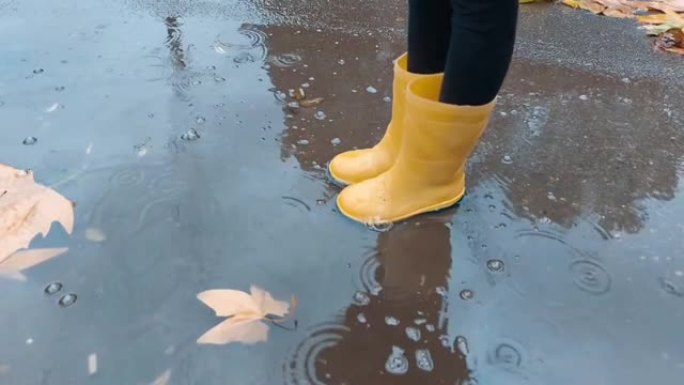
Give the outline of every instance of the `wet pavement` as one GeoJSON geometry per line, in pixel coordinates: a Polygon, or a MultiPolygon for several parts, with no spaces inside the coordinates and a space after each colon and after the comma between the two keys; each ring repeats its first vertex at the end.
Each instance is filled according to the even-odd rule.
{"type": "Polygon", "coordinates": [[[550,5],[523,7],[518,52],[493,120],[470,164],[469,194],[459,207],[397,224],[387,233],[372,232],[339,216],[333,202],[338,189],[326,180],[324,165],[336,152],[369,145],[379,138],[388,118],[392,59],[403,51],[405,7],[378,0],[343,2],[312,1],[72,1],[0,0],[0,163],[33,170],[37,180],[76,202],[76,227],[71,237],[56,223],[47,238],[34,240],[34,247],[69,247],[69,252],[26,272],[27,282],[0,279],[0,384],[349,384],[676,384],[684,377],[684,262],[682,176],[684,63],[680,58],[653,53],[646,38],[629,22],[596,17],[550,5]],[[296,329],[271,327],[269,341],[255,345],[204,346],[194,341],[219,320],[194,296],[213,287],[247,290],[254,283],[281,299],[297,296],[296,329]],[[296,96],[325,100],[307,107],[293,105],[296,96]]]}

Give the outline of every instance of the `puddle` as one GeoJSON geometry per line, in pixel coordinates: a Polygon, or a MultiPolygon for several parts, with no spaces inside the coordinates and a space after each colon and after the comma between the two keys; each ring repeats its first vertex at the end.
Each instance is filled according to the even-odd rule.
{"type": "Polygon", "coordinates": [[[337,152],[369,146],[382,136],[389,115],[391,60],[403,51],[404,6],[378,1],[339,3],[289,1],[211,1],[200,4],[127,0],[64,5],[32,1],[1,3],[3,32],[0,36],[0,115],[8,128],[0,131],[1,162],[33,172],[37,180],[76,202],[76,224],[72,237],[58,231],[31,243],[38,248],[57,238],[69,252],[25,271],[26,283],[1,279],[0,384],[154,383],[421,384],[612,384],[675,383],[684,374],[684,338],[679,330],[684,317],[684,260],[679,254],[684,205],[679,195],[683,141],[680,90],[659,79],[594,72],[524,55],[514,64],[493,120],[470,164],[469,192],[460,207],[370,231],[342,218],[334,206],[336,187],[326,179],[326,163],[337,152]],[[248,289],[252,284],[266,288],[277,298],[297,297],[296,327],[272,327],[267,342],[253,345],[199,346],[195,340],[218,321],[195,295],[214,288],[248,289]]]}

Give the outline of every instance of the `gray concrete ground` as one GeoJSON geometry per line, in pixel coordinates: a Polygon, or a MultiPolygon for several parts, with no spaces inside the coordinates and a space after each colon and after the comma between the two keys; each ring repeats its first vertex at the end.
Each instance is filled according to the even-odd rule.
{"type": "Polygon", "coordinates": [[[325,179],[324,164],[337,152],[375,143],[388,120],[392,59],[403,51],[406,13],[402,3],[377,0],[329,1],[56,0],[0,0],[0,163],[34,170],[36,178],[76,202],[76,229],[70,237],[56,224],[47,238],[34,240],[33,246],[70,247],[69,253],[27,271],[27,283],[0,279],[0,385],[150,384],[169,370],[169,384],[541,384],[676,384],[684,377],[684,270],[681,184],[683,147],[684,60],[655,52],[633,22],[596,17],[552,4],[522,7],[518,50],[495,116],[470,165],[469,194],[460,207],[397,224],[390,232],[374,233],[339,216],[334,205],[337,189],[325,179]],[[298,297],[296,331],[272,326],[269,341],[256,345],[199,346],[194,340],[219,321],[194,295],[211,287],[247,290],[254,283],[281,298],[298,297]],[[287,90],[301,87],[324,102],[312,108],[289,109],[287,90]],[[93,243],[84,234],[89,227],[101,230],[107,240],[93,243]],[[60,294],[45,295],[44,288],[55,281],[64,285],[60,294]],[[59,297],[76,293],[76,304],[60,308],[59,297]],[[88,356],[97,355],[97,373],[88,374],[88,356]],[[201,135],[195,142],[181,139],[192,128],[201,135]],[[21,144],[28,135],[39,139],[33,146],[21,144]]]}

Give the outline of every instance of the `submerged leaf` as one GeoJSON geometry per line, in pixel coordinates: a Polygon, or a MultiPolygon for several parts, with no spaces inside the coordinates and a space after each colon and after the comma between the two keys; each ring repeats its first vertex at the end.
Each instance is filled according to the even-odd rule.
{"type": "Polygon", "coordinates": [[[152,382],[150,385],[167,385],[171,377],[171,371],[172,370],[168,369],[152,382]]]}
{"type": "Polygon", "coordinates": [[[0,263],[0,277],[3,277],[20,281],[26,281],[26,277],[21,273],[25,270],[62,254],[69,250],[66,248],[51,248],[47,249],[36,249],[22,250],[15,253],[11,256],[0,263]]]}
{"type": "Polygon", "coordinates": [[[234,316],[222,322],[208,331],[199,338],[197,342],[200,344],[225,344],[233,342],[238,342],[246,344],[253,344],[259,342],[263,342],[267,340],[268,332],[268,325],[258,320],[261,318],[234,316]]]}
{"type": "Polygon", "coordinates": [[[51,189],[35,182],[31,172],[17,169],[0,164],[0,263],[18,250],[28,247],[32,239],[37,235],[44,235],[48,233],[53,222],[58,221],[69,234],[73,231],[74,222],[73,203],[51,189]]]}

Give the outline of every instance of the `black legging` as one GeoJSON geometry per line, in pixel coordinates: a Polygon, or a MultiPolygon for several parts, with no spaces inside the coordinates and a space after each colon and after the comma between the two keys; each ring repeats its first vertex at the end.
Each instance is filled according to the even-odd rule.
{"type": "Polygon", "coordinates": [[[444,103],[463,105],[482,105],[492,101],[500,89],[510,64],[514,46],[519,0],[409,0],[408,68],[409,72],[427,74],[444,72],[444,79],[440,99],[444,103]]]}

